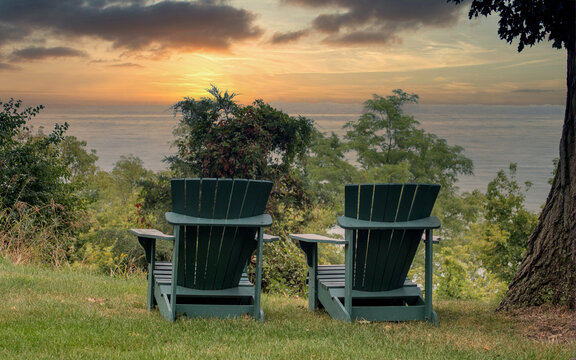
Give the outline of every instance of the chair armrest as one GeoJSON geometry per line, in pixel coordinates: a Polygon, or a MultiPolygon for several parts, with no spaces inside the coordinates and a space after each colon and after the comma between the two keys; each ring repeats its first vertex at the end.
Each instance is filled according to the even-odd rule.
{"type": "Polygon", "coordinates": [[[165,234],[155,229],[129,229],[130,233],[137,235],[139,244],[144,248],[146,261],[149,263],[153,262],[155,255],[156,239],[161,239],[174,241],[174,236],[165,234]]]}
{"type": "Polygon", "coordinates": [[[340,216],[338,219],[338,225],[346,229],[379,229],[383,230],[390,229],[403,229],[407,230],[412,229],[436,229],[440,227],[440,222],[438,218],[434,216],[415,220],[400,222],[381,222],[362,220],[352,218],[344,216],[340,216]]]}
{"type": "Polygon", "coordinates": [[[288,234],[291,239],[312,243],[324,243],[339,244],[344,245],[348,243],[348,240],[330,238],[322,235],[312,234],[288,234]]]}
{"type": "Polygon", "coordinates": [[[173,225],[203,226],[212,226],[235,227],[264,227],[272,225],[272,217],[268,214],[264,214],[250,217],[233,219],[222,219],[202,218],[189,216],[172,212],[167,212],[165,215],[167,222],[173,225]]]}
{"type": "Polygon", "coordinates": [[[130,229],[129,232],[141,238],[160,239],[169,240],[174,240],[174,236],[165,234],[155,229],[130,229]]]}

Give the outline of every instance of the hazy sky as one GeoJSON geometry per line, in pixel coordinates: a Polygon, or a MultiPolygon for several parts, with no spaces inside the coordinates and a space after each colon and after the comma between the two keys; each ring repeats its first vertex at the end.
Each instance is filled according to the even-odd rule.
{"type": "Polygon", "coordinates": [[[533,104],[563,104],[565,99],[566,53],[543,43],[518,53],[515,44],[510,45],[497,37],[497,17],[467,20],[468,5],[457,6],[438,0],[213,0],[187,1],[109,0],[0,0],[0,102],[12,97],[31,103],[72,105],[81,104],[171,104],[185,96],[202,97],[211,83],[241,94],[239,99],[245,103],[257,97],[272,102],[330,102],[359,103],[375,94],[387,95],[397,88],[419,94],[422,103],[533,104]]]}

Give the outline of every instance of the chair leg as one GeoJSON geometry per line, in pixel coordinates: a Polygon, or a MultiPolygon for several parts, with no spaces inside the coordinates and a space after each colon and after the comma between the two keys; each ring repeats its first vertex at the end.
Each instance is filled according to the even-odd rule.
{"type": "Polygon", "coordinates": [[[314,311],[317,309],[318,305],[318,248],[317,244],[313,244],[311,251],[311,259],[312,265],[309,269],[309,310],[314,311]]]}
{"type": "Polygon", "coordinates": [[[425,253],[425,319],[437,325],[438,323],[438,318],[436,314],[433,310],[432,303],[433,293],[432,284],[433,278],[432,274],[433,270],[433,230],[429,228],[426,232],[425,253]]]}
{"type": "Polygon", "coordinates": [[[254,290],[255,291],[254,298],[254,316],[255,320],[264,322],[263,312],[261,308],[261,291],[262,269],[263,243],[263,228],[259,228],[258,233],[257,263],[256,264],[256,276],[254,290]]]}

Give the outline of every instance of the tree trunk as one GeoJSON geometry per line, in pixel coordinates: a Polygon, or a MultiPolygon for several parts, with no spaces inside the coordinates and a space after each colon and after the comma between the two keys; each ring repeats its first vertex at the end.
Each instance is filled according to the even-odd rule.
{"type": "Polygon", "coordinates": [[[504,298],[497,309],[502,310],[518,307],[534,306],[546,303],[567,305],[572,309],[576,309],[576,141],[576,36],[573,32],[567,45],[567,94],[564,124],[559,148],[560,152],[558,166],[546,204],[540,216],[538,225],[528,240],[526,254],[504,298]]]}

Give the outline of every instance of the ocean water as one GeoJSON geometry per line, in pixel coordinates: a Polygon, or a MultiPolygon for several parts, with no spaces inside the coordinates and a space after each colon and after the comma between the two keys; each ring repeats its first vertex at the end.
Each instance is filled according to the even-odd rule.
{"type": "MultiPolygon", "coordinates": [[[[413,105],[406,107],[406,113],[414,116],[425,130],[447,140],[448,144],[462,146],[465,150],[465,155],[474,161],[474,176],[461,176],[458,185],[462,192],[476,189],[485,191],[488,183],[500,169],[508,169],[510,163],[518,163],[517,176],[520,182],[531,181],[533,185],[527,196],[527,206],[536,212],[545,201],[549,190],[548,182],[553,168],[553,159],[557,157],[564,112],[563,106],[499,106],[477,105],[413,105]]],[[[157,171],[166,168],[163,159],[175,151],[171,146],[173,139],[172,132],[179,120],[168,107],[151,106],[145,107],[116,107],[47,108],[32,122],[37,126],[44,126],[47,132],[56,123],[68,122],[70,126],[68,133],[86,141],[89,149],[95,149],[99,158],[98,165],[105,170],[111,170],[121,155],[132,154],[141,158],[147,168],[157,171]]],[[[334,132],[341,136],[344,132],[342,127],[347,121],[356,119],[361,111],[361,107],[338,104],[319,104],[302,106],[299,113],[297,105],[284,104],[278,106],[288,113],[304,115],[314,120],[317,127],[324,132],[334,132]]]]}

